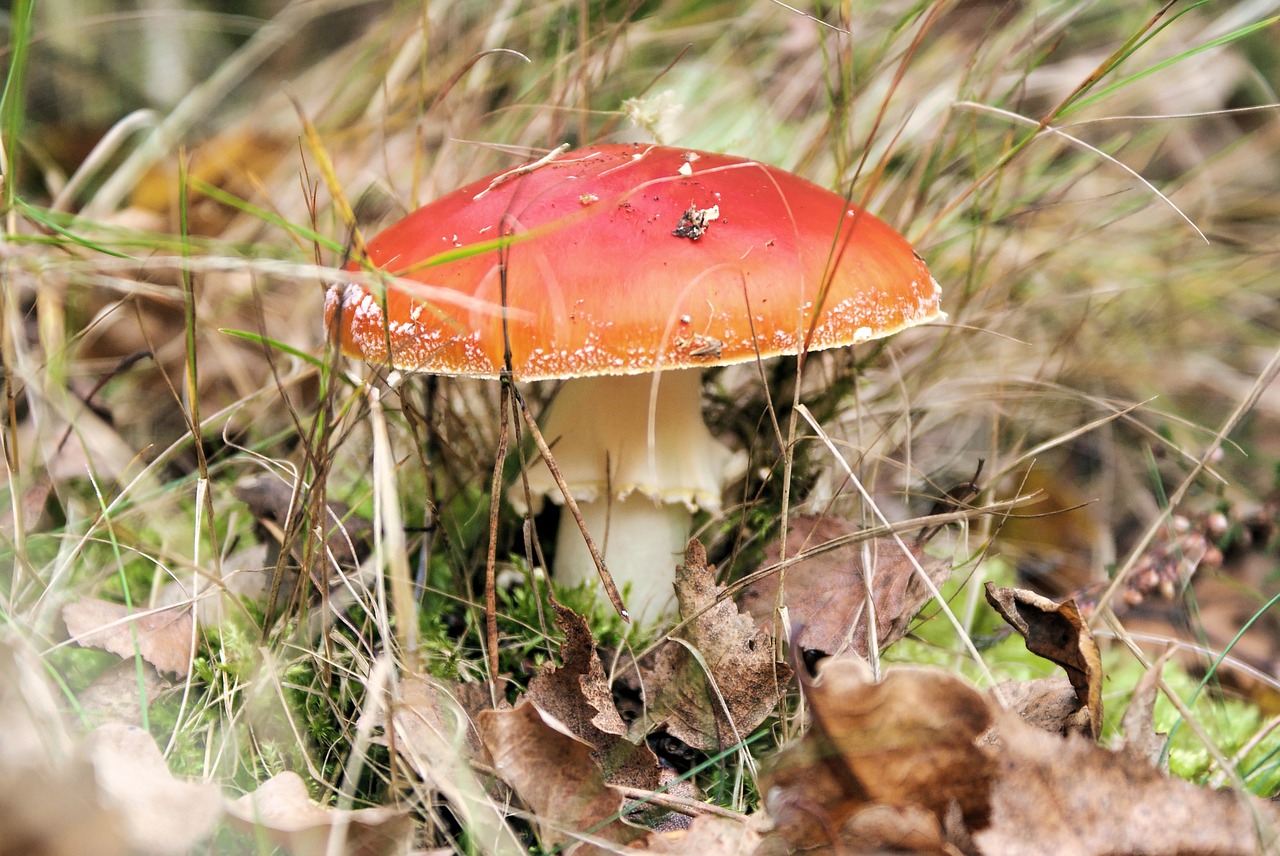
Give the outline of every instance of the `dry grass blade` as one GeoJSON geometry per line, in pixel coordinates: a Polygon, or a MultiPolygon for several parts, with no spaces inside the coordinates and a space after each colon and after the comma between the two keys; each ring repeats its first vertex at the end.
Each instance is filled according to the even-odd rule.
{"type": "MultiPolygon", "coordinates": [[[[375,493],[374,514],[375,532],[375,561],[379,569],[386,568],[386,578],[392,599],[390,611],[381,603],[384,639],[391,640],[390,619],[394,617],[396,638],[399,644],[399,656],[409,670],[416,671],[418,656],[418,605],[413,594],[396,475],[398,464],[393,455],[381,409],[380,396],[376,387],[369,387],[370,413],[374,439],[373,474],[375,493]]],[[[385,587],[378,585],[377,592],[380,599],[385,587]]]]}
{"type": "MultiPolygon", "coordinates": [[[[931,578],[911,549],[900,536],[894,533],[891,538],[910,564],[920,581],[929,591],[958,634],[969,655],[991,683],[995,683],[994,679],[972,640],[939,591],[931,578]]],[[[796,409],[817,434],[884,527],[889,526],[889,522],[828,436],[806,407],[802,405],[796,409]]],[[[869,651],[873,664],[878,663],[878,655],[873,645],[869,651]]]]}

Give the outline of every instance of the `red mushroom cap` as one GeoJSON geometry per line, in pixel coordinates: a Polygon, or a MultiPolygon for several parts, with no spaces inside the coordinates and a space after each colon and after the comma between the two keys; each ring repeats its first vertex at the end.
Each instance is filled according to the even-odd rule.
{"type": "Polygon", "coordinates": [[[531,168],[518,168],[479,180],[415,211],[368,242],[369,264],[396,275],[382,296],[358,284],[332,288],[326,301],[326,322],[332,324],[340,306],[341,346],[348,353],[403,369],[455,375],[498,376],[504,364],[501,274],[505,263],[512,375],[517,381],[634,373],[732,363],[845,345],[881,337],[940,316],[938,288],[920,257],[893,229],[836,194],[780,169],[743,158],[667,147],[631,144],[585,147],[531,168]],[[441,289],[457,293],[458,300],[440,300],[441,289]],[[414,294],[414,281],[431,287],[414,294]]]}

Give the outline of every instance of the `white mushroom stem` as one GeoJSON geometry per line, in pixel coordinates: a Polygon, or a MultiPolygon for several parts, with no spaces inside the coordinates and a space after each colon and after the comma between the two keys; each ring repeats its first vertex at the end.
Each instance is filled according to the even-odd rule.
{"type": "MultiPolygon", "coordinates": [[[[608,501],[578,502],[586,527],[601,550],[607,567],[634,622],[639,626],[651,626],[668,614],[674,606],[674,571],[690,533],[691,512],[681,503],[660,503],[638,492],[624,498],[608,501]]],[[[566,511],[560,517],[553,576],[560,585],[572,588],[586,582],[602,592],[597,569],[573,516],[566,511]]]]}
{"type": "MultiPolygon", "coordinates": [[[[542,430],[558,466],[583,515],[589,533],[596,542],[634,620],[641,625],[654,624],[674,607],[674,570],[683,555],[694,510],[719,510],[721,485],[731,453],[711,436],[701,416],[701,378],[698,370],[678,370],[653,375],[607,376],[565,381],[545,415],[542,430]]],[[[571,514],[562,514],[552,575],[559,583],[570,586],[598,580],[598,573],[571,514]]],[[[529,479],[532,492],[562,501],[546,467],[540,462],[530,467],[529,479]]],[[[518,485],[512,498],[523,498],[518,485]]]]}

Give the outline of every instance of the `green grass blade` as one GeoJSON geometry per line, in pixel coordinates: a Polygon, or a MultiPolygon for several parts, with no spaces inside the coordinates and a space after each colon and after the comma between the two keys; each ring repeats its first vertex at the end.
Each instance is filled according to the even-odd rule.
{"type": "Polygon", "coordinates": [[[314,242],[335,253],[341,253],[345,250],[342,245],[313,230],[290,221],[273,212],[249,202],[201,179],[189,176],[188,180],[192,189],[209,198],[282,229],[307,241],[314,242]]]}
{"type": "MultiPolygon", "coordinates": [[[[1122,78],[1095,92],[1087,98],[1082,98],[1061,110],[1058,117],[1063,117],[1097,103],[1123,88],[1202,53],[1231,43],[1266,29],[1280,22],[1280,14],[1238,29],[1161,61],[1143,70],[1122,78]]],[[[1155,36],[1157,30],[1150,35],[1155,36]]]]}
{"type": "Polygon", "coordinates": [[[17,199],[20,140],[25,118],[25,82],[34,8],[34,0],[18,0],[14,3],[9,19],[11,31],[10,40],[11,59],[0,108],[3,117],[4,139],[4,187],[5,213],[12,211],[17,199]]]}
{"type": "Polygon", "coordinates": [[[140,259],[118,250],[114,250],[100,242],[87,238],[70,229],[56,218],[52,217],[50,211],[19,200],[15,202],[24,217],[46,229],[78,245],[104,255],[141,263],[140,259]]]}

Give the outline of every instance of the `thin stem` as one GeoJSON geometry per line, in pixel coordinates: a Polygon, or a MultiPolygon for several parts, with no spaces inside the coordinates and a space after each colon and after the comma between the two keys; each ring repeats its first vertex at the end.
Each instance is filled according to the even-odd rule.
{"type": "Polygon", "coordinates": [[[496,589],[496,550],[503,470],[508,448],[508,424],[510,420],[510,401],[515,389],[505,373],[501,382],[500,405],[500,426],[491,485],[489,520],[489,537],[486,564],[485,585],[486,637],[491,682],[495,687],[499,672],[496,589]]]}
{"type": "Polygon", "coordinates": [[[565,504],[580,529],[586,545],[595,564],[605,591],[617,613],[625,621],[630,623],[631,617],[605,564],[602,555],[587,529],[583,516],[556,463],[550,449],[523,399],[513,387],[512,391],[519,406],[525,422],[552,477],[564,498],[565,504]]]}

